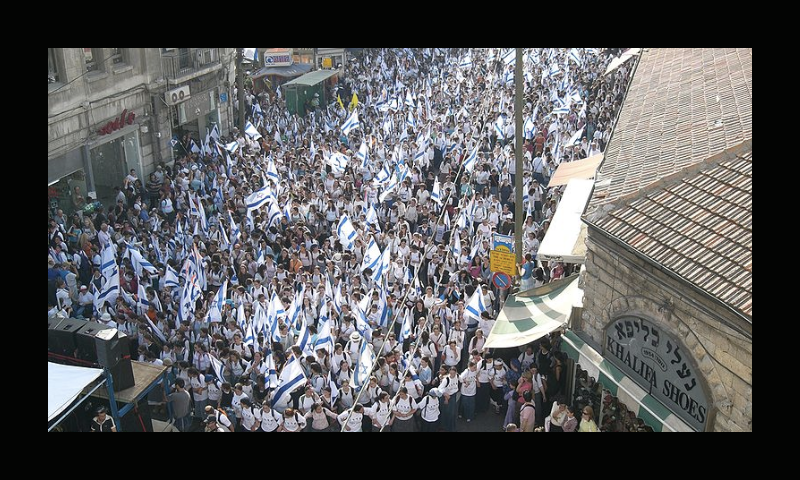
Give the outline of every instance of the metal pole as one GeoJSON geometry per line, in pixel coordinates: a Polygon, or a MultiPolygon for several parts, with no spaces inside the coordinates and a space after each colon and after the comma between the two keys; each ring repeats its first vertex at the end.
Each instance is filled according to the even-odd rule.
{"type": "Polygon", "coordinates": [[[515,237],[516,263],[520,264],[523,260],[522,252],[523,218],[524,213],[523,206],[523,140],[524,136],[523,131],[523,72],[522,48],[516,48],[515,83],[515,154],[515,160],[516,164],[515,173],[515,237]]]}
{"type": "Polygon", "coordinates": [[[121,418],[114,393],[113,381],[113,377],[110,370],[106,367],[104,367],[104,371],[106,376],[106,385],[108,394],[111,413],[113,419],[116,425],[117,431],[120,432],[122,431],[121,418]]]}
{"type": "Polygon", "coordinates": [[[244,76],[242,63],[243,59],[243,48],[237,48],[237,62],[236,60],[237,71],[238,98],[239,106],[239,122],[238,126],[241,131],[244,131],[245,119],[245,99],[244,76]]]}

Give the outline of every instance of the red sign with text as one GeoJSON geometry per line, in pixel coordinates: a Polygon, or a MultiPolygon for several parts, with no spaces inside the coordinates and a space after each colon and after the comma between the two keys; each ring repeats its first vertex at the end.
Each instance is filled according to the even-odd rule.
{"type": "Polygon", "coordinates": [[[122,128],[126,125],[132,125],[135,119],[135,112],[128,112],[126,108],[118,118],[117,118],[103,126],[98,131],[99,135],[103,135],[111,133],[118,130],[122,128]]]}

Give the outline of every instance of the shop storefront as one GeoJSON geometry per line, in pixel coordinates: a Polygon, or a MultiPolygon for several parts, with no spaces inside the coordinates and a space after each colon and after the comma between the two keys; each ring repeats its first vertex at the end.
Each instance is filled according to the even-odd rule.
{"type": "MultiPolygon", "coordinates": [[[[669,372],[674,355],[670,358],[652,349],[653,333],[646,334],[651,348],[638,341],[626,342],[609,341],[604,350],[612,349],[618,353],[604,356],[571,331],[564,333],[561,349],[573,360],[575,382],[572,397],[573,402],[578,406],[591,405],[596,413],[598,426],[605,431],[638,431],[679,432],[704,431],[707,420],[705,398],[699,391],[694,399],[676,394],[667,386],[685,385],[676,381],[669,372]],[[650,352],[641,357],[630,349],[642,351],[650,352]],[[695,415],[687,415],[691,411],[695,415]]],[[[656,338],[663,342],[665,351],[670,345],[671,352],[680,354],[678,344],[661,332],[656,331],[656,338]]],[[[635,329],[630,319],[620,319],[621,324],[616,322],[610,327],[613,332],[617,332],[617,325],[622,325],[622,335],[627,336],[627,322],[635,329]]],[[[688,380],[695,373],[672,369],[675,374],[679,372],[688,380]]],[[[646,332],[639,323],[642,339],[646,332]]]]}

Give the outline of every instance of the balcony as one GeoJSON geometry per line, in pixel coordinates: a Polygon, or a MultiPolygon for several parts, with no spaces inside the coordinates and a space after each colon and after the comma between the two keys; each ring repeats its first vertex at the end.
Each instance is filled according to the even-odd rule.
{"type": "Polygon", "coordinates": [[[162,57],[162,66],[165,77],[174,80],[189,76],[193,76],[210,71],[213,66],[220,64],[220,48],[198,48],[196,49],[176,49],[177,53],[165,54],[162,57]]]}

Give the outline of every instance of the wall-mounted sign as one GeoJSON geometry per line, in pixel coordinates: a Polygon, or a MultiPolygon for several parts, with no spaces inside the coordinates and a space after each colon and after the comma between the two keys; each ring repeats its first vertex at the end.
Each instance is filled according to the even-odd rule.
{"type": "Polygon", "coordinates": [[[617,319],[608,326],[605,333],[604,357],[621,369],[632,379],[681,418],[698,431],[705,431],[709,410],[709,402],[696,371],[691,364],[689,353],[682,344],[651,321],[632,316],[625,316],[617,319]]]}
{"type": "Polygon", "coordinates": [[[111,133],[124,127],[124,126],[133,124],[135,119],[135,112],[128,112],[126,108],[117,119],[116,118],[103,126],[98,130],[98,135],[103,135],[111,133]]]}
{"type": "Polygon", "coordinates": [[[264,64],[267,66],[288,66],[292,65],[293,61],[291,54],[274,54],[264,53],[264,64]]]}

